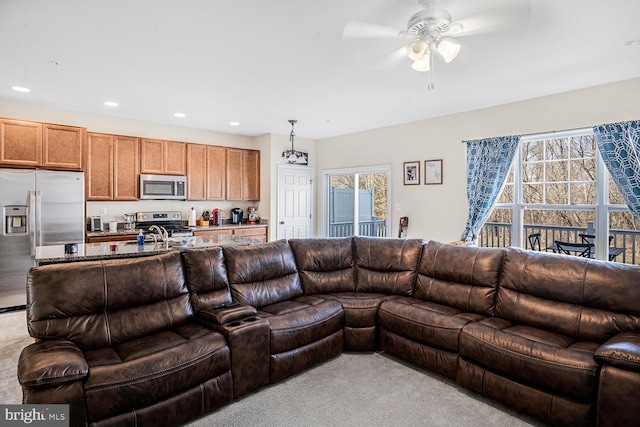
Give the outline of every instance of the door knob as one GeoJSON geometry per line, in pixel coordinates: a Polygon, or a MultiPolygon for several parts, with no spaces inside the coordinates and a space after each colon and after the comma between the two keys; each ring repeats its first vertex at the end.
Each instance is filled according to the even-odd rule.
{"type": "Polygon", "coordinates": [[[280,221],[280,225],[284,225],[286,223],[284,221],[280,221]]]}

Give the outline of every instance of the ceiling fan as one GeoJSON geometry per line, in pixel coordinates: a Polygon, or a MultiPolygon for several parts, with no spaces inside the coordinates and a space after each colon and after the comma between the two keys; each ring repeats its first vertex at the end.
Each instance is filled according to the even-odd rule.
{"type": "MultiPolygon", "coordinates": [[[[359,21],[350,21],[343,29],[343,39],[370,39],[393,38],[402,40],[405,44],[391,57],[396,58],[400,57],[399,52],[405,52],[407,57],[412,61],[412,69],[426,73],[432,70],[435,57],[440,56],[446,64],[452,62],[460,52],[463,46],[457,38],[478,34],[503,31],[520,26],[528,20],[530,12],[530,0],[416,0],[421,8],[410,15],[406,24],[406,30],[388,25],[359,21]]],[[[407,6],[398,0],[387,0],[386,8],[383,12],[386,18],[393,19],[393,15],[398,13],[407,6]]],[[[429,72],[429,91],[434,88],[429,72]]],[[[405,12],[405,17],[415,9],[414,5],[413,10],[405,12]]]]}

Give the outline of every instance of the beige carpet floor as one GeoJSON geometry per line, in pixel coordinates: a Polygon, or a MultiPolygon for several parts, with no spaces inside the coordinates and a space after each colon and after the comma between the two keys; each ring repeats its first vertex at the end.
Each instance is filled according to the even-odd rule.
{"type": "MultiPolygon", "coordinates": [[[[453,382],[382,353],[344,353],[338,357],[279,383],[265,388],[190,423],[189,427],[227,426],[231,427],[272,426],[440,426],[499,427],[542,426],[543,424],[463,388],[453,382]]],[[[16,377],[18,357],[22,348],[34,341],[27,334],[25,311],[0,314],[0,403],[9,404],[21,403],[21,390],[16,377]]]]}

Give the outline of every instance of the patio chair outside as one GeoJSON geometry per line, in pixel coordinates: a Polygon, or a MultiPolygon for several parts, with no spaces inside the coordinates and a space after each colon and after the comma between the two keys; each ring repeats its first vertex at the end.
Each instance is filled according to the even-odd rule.
{"type": "Polygon", "coordinates": [[[587,258],[590,258],[595,246],[593,243],[578,243],[564,242],[556,240],[555,244],[560,253],[570,255],[574,255],[587,258]]]}
{"type": "Polygon", "coordinates": [[[537,251],[541,251],[541,243],[540,241],[541,237],[541,233],[533,233],[528,236],[529,245],[531,249],[532,250],[537,251]]]}

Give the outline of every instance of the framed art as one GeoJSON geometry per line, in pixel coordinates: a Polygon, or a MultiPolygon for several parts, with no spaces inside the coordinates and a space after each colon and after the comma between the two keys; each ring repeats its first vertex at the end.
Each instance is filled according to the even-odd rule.
{"type": "Polygon", "coordinates": [[[404,185],[420,185],[420,161],[413,161],[411,162],[404,162],[403,165],[404,181],[404,185]]]}
{"type": "Polygon", "coordinates": [[[432,185],[443,184],[443,159],[435,159],[433,160],[425,160],[425,185],[432,185]]]}

